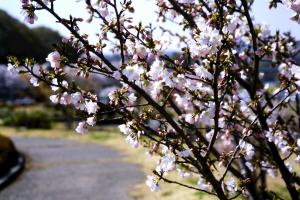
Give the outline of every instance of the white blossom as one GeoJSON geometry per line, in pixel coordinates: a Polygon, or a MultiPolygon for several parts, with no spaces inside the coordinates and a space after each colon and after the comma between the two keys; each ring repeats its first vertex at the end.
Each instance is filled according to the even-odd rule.
{"type": "Polygon", "coordinates": [[[246,160],[251,160],[255,154],[255,150],[253,146],[254,145],[249,144],[251,143],[247,143],[244,141],[240,141],[240,147],[242,150],[243,148],[246,154],[245,156],[246,160]]]}
{"type": "Polygon", "coordinates": [[[285,165],[290,172],[292,172],[292,165],[289,163],[285,163],[285,165]]]}
{"type": "Polygon", "coordinates": [[[261,30],[260,31],[258,35],[258,37],[262,38],[260,39],[265,39],[270,36],[271,33],[270,26],[266,24],[262,24],[260,27],[261,30]]]}
{"type": "Polygon", "coordinates": [[[286,145],[287,146],[284,146],[280,149],[284,157],[285,155],[285,157],[288,156],[291,152],[291,147],[286,145]]]}
{"type": "Polygon", "coordinates": [[[252,163],[250,162],[246,162],[245,164],[252,173],[254,171],[254,167],[252,163]]]}
{"type": "Polygon", "coordinates": [[[239,25],[241,21],[239,18],[240,17],[236,14],[232,14],[234,15],[227,15],[226,18],[228,20],[227,24],[223,27],[222,31],[224,32],[222,33],[232,32],[230,33],[235,33],[235,31],[239,25]]]}
{"type": "Polygon", "coordinates": [[[63,79],[62,83],[61,83],[63,87],[68,88],[68,82],[64,80],[63,79]]]}
{"type": "Polygon", "coordinates": [[[164,32],[161,38],[160,39],[160,51],[162,52],[166,50],[169,46],[172,41],[171,39],[172,37],[169,32],[164,32]]]}
{"type": "Polygon", "coordinates": [[[156,80],[160,80],[163,78],[164,72],[163,74],[164,69],[163,66],[163,62],[161,60],[157,59],[152,63],[152,64],[150,68],[150,70],[147,74],[149,75],[151,79],[156,80]]]}
{"type": "Polygon", "coordinates": [[[211,129],[210,131],[206,133],[205,138],[209,141],[210,141],[213,135],[214,131],[214,129],[211,129]]]}
{"type": "Polygon", "coordinates": [[[226,188],[231,195],[235,194],[237,190],[237,184],[235,179],[234,178],[230,178],[230,179],[226,181],[226,188]]]}
{"type": "Polygon", "coordinates": [[[201,78],[205,78],[209,80],[212,80],[213,79],[213,75],[209,72],[202,66],[200,65],[196,65],[195,67],[195,71],[196,75],[200,77],[201,78]]]}
{"type": "Polygon", "coordinates": [[[152,98],[157,99],[158,99],[160,93],[163,87],[162,82],[163,81],[155,81],[151,86],[150,93],[152,98]]]}
{"type": "Polygon", "coordinates": [[[58,85],[58,81],[57,78],[54,78],[52,81],[53,86],[52,84],[51,88],[53,91],[57,91],[59,89],[58,85]]]}
{"type": "Polygon", "coordinates": [[[79,122],[77,127],[76,127],[75,131],[81,134],[86,134],[88,131],[87,127],[87,123],[85,122],[79,122]]]}
{"type": "Polygon", "coordinates": [[[194,118],[193,114],[189,113],[190,114],[185,114],[184,117],[185,121],[189,123],[190,124],[194,124],[195,122],[195,116],[194,118]]]}
{"type": "Polygon", "coordinates": [[[128,104],[130,105],[134,105],[135,101],[136,103],[137,98],[134,93],[131,93],[128,97],[128,104]]]}
{"type": "Polygon", "coordinates": [[[184,171],[180,169],[177,169],[177,171],[180,177],[183,178],[192,177],[193,175],[193,173],[191,172],[184,171]]]}
{"type": "Polygon", "coordinates": [[[96,123],[95,117],[89,117],[88,119],[87,117],[86,123],[91,126],[94,126],[96,123]]]}
{"type": "Polygon", "coordinates": [[[120,131],[121,132],[125,135],[129,135],[133,132],[132,131],[130,127],[132,124],[132,122],[126,122],[128,123],[124,124],[118,126],[120,131]]]}
{"type": "Polygon", "coordinates": [[[130,135],[129,134],[126,138],[126,143],[130,145],[135,148],[138,148],[139,147],[139,143],[137,139],[135,139],[130,135]]]}
{"type": "Polygon", "coordinates": [[[139,81],[140,79],[141,74],[143,74],[145,72],[142,66],[141,66],[137,64],[133,65],[132,65],[125,66],[127,67],[123,70],[123,74],[127,77],[129,81],[139,81]]]}
{"type": "Polygon", "coordinates": [[[157,182],[158,181],[156,181],[154,176],[147,176],[146,184],[150,189],[152,192],[156,192],[159,190],[159,186],[157,182]]]}
{"type": "Polygon", "coordinates": [[[184,150],[179,152],[178,155],[182,157],[189,157],[191,153],[190,149],[184,149],[184,150]]]}
{"type": "Polygon", "coordinates": [[[176,159],[175,156],[174,156],[170,154],[166,154],[168,155],[164,155],[161,159],[159,164],[156,169],[157,172],[167,172],[175,169],[176,167],[175,163],[176,159]]]}
{"type": "Polygon", "coordinates": [[[211,186],[205,181],[201,175],[200,175],[197,182],[198,188],[202,190],[209,191],[212,189],[210,188],[211,186]]]}
{"type": "Polygon", "coordinates": [[[266,131],[265,134],[265,135],[269,142],[274,142],[275,138],[272,132],[272,130],[268,130],[270,131],[266,131]]]}
{"type": "Polygon", "coordinates": [[[187,96],[180,96],[180,95],[176,93],[175,95],[174,93],[175,98],[175,102],[177,103],[179,107],[185,109],[185,110],[189,110],[191,107],[191,103],[188,99],[187,96]]]}
{"type": "Polygon", "coordinates": [[[88,114],[94,114],[98,111],[98,107],[99,108],[97,103],[92,101],[89,101],[85,102],[85,107],[88,114]]]}
{"type": "Polygon", "coordinates": [[[212,54],[216,53],[219,46],[221,45],[222,37],[217,29],[214,29],[210,27],[206,26],[202,31],[199,36],[199,44],[197,44],[191,47],[192,48],[191,53],[192,57],[196,58],[200,57],[204,57],[208,55],[208,54],[212,54]]]}
{"type": "Polygon", "coordinates": [[[59,103],[59,99],[58,95],[52,95],[48,98],[50,99],[52,103],[56,104],[59,103]]]}
{"type": "Polygon", "coordinates": [[[296,163],[300,164],[300,155],[299,155],[295,158],[294,162],[295,160],[295,164],[296,163]]]}
{"type": "Polygon", "coordinates": [[[38,79],[36,77],[32,77],[30,78],[30,82],[34,87],[38,87],[39,85],[38,79]]]}
{"type": "Polygon", "coordinates": [[[116,79],[116,80],[120,80],[121,78],[121,73],[118,71],[114,71],[112,75],[112,77],[116,79]]]}
{"type": "Polygon", "coordinates": [[[11,74],[15,74],[20,72],[19,71],[18,67],[9,63],[7,69],[11,74]]]}
{"type": "Polygon", "coordinates": [[[167,154],[168,151],[169,153],[169,148],[165,145],[163,145],[161,151],[162,154],[167,154]]]}
{"type": "Polygon", "coordinates": [[[268,170],[267,168],[267,174],[274,178],[278,176],[278,173],[276,169],[269,168],[268,170]]]}

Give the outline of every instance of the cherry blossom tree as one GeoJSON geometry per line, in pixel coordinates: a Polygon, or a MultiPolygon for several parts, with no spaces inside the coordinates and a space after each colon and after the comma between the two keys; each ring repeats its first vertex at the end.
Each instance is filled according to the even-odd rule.
{"type": "MultiPolygon", "coordinates": [[[[300,177],[296,170],[300,162],[300,102],[299,98],[300,76],[300,67],[294,59],[299,52],[296,41],[289,33],[276,32],[272,34],[268,26],[256,22],[251,10],[254,0],[153,0],[157,6],[157,24],[133,23],[132,16],[136,8],[133,0],[85,0],[86,8],[90,16],[86,21],[71,15],[67,20],[56,13],[54,0],[20,0],[27,23],[34,23],[39,12],[46,11],[53,15],[58,23],[67,28],[72,35],[62,43],[72,46],[77,52],[76,58],[69,56],[61,44],[46,59],[48,67],[41,66],[32,59],[20,60],[14,57],[9,58],[11,70],[28,73],[32,76],[31,83],[37,87],[41,81],[52,87],[53,93],[49,98],[53,103],[74,106],[81,118],[76,130],[80,134],[88,133],[88,128],[104,120],[102,116],[113,113],[122,124],[118,127],[126,137],[126,142],[136,148],[142,145],[149,148],[148,155],[160,155],[159,162],[152,174],[147,177],[146,183],[153,192],[160,189],[159,184],[163,181],[207,193],[223,200],[236,198],[243,196],[248,199],[282,199],[280,194],[268,187],[267,180],[274,176],[281,179],[291,199],[299,199],[300,177]],[[89,79],[90,74],[103,75],[119,81],[121,86],[109,93],[109,103],[102,103],[92,91],[84,90],[69,79],[70,73],[89,79]],[[268,61],[270,68],[278,70],[277,85],[271,87],[264,81],[260,63],[268,61]],[[100,27],[97,43],[93,44],[88,39],[88,35],[80,31],[80,23],[98,23],[100,27]],[[197,176],[198,182],[194,185],[176,181],[167,174],[172,171],[178,171],[178,176],[184,177],[197,176]],[[112,64],[105,54],[110,51],[120,56],[120,64],[112,64]],[[178,28],[170,30],[158,24],[173,23],[178,28]],[[175,46],[178,50],[175,56],[171,56],[167,53],[170,48],[175,46]]],[[[300,23],[300,0],[271,0],[269,9],[276,9],[279,3],[284,5],[296,14],[290,19],[300,23]]]]}

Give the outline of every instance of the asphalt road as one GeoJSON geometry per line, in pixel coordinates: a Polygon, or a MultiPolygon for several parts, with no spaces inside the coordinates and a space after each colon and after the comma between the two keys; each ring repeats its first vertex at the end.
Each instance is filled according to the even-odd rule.
{"type": "Polygon", "coordinates": [[[115,150],[105,147],[80,143],[71,141],[33,138],[13,138],[18,149],[26,154],[27,160],[26,169],[18,179],[4,190],[0,192],[0,200],[131,200],[128,194],[129,189],[135,184],[144,180],[142,173],[137,165],[122,162],[123,155],[115,150]]]}

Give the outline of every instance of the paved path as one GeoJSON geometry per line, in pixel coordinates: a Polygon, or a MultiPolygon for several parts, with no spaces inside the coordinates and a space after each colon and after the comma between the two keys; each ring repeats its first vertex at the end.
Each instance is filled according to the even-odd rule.
{"type": "Polygon", "coordinates": [[[128,190],[135,184],[143,180],[143,175],[139,170],[138,166],[120,161],[124,157],[120,153],[109,148],[94,145],[82,144],[73,141],[30,138],[14,138],[13,140],[20,151],[24,152],[27,156],[27,160],[26,171],[12,184],[0,193],[0,200],[128,200],[132,199],[128,195],[128,190]]]}

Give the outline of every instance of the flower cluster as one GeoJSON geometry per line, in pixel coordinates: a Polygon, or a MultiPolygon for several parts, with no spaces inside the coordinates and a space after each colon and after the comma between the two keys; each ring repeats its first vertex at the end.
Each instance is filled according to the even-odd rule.
{"type": "MultiPolygon", "coordinates": [[[[10,62],[9,71],[25,71],[33,75],[30,81],[36,87],[42,81],[51,86],[53,93],[49,98],[53,103],[72,106],[81,113],[81,120],[76,129],[77,133],[86,134],[89,126],[95,126],[99,120],[104,120],[105,112],[121,118],[122,123],[119,128],[126,138],[126,143],[135,148],[144,145],[149,148],[148,155],[158,155],[159,157],[154,174],[147,177],[146,183],[152,191],[158,191],[160,181],[176,183],[169,174],[177,172],[179,177],[186,178],[198,177],[197,185],[178,184],[184,187],[199,190],[223,199],[235,198],[241,195],[249,199],[265,199],[268,177],[280,176],[292,199],[299,199],[297,188],[300,179],[294,166],[300,163],[300,111],[300,66],[294,59],[298,51],[296,40],[289,34],[271,33],[268,25],[257,23],[251,13],[252,3],[246,0],[232,1],[156,0],[158,21],[164,23],[173,23],[175,30],[159,29],[154,25],[135,24],[131,18],[135,10],[132,0],[116,1],[95,1],[86,1],[90,17],[87,21],[94,19],[100,21],[99,43],[90,45],[87,35],[81,33],[77,22],[83,20],[75,17],[70,19],[57,20],[69,29],[72,35],[67,41],[77,52],[76,60],[57,47],[46,59],[50,67],[40,69],[41,73],[35,73],[35,63],[26,63],[20,68],[18,62],[10,62]],[[118,86],[109,92],[107,102],[100,102],[92,89],[86,92],[69,79],[71,68],[78,76],[87,79],[93,76],[106,76],[118,82],[118,86]],[[111,62],[104,53],[110,50],[121,58],[118,63],[111,62]],[[272,88],[267,83],[262,70],[275,74],[272,88]],[[179,48],[173,55],[168,52],[171,45],[179,48]]],[[[35,9],[47,10],[55,16],[54,1],[48,1],[32,0],[22,2],[22,6],[31,23],[35,9]]],[[[299,22],[300,6],[299,1],[286,0],[282,2],[296,14],[292,19],[299,22]]],[[[281,2],[273,0],[269,3],[271,8],[281,2]]],[[[276,191],[269,191],[273,198],[280,196],[276,191]]]]}

